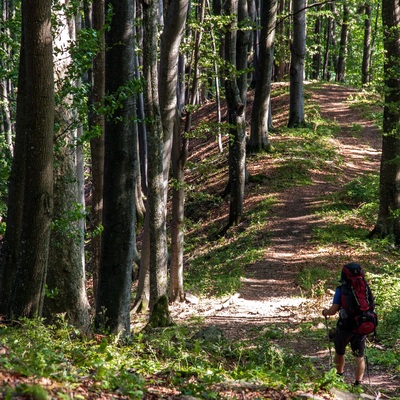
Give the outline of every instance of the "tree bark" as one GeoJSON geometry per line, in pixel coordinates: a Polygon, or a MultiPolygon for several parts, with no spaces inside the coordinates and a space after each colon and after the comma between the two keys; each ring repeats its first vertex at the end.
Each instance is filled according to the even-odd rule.
{"type": "Polygon", "coordinates": [[[278,45],[277,58],[275,69],[275,80],[280,81],[284,80],[285,76],[287,76],[289,72],[289,61],[290,57],[289,52],[289,44],[291,41],[291,29],[289,28],[289,24],[285,24],[284,14],[291,14],[292,2],[291,0],[279,0],[278,11],[278,15],[281,17],[277,24],[276,31],[278,45]]]}
{"type": "MultiPolygon", "coordinates": [[[[166,296],[167,288],[167,252],[165,198],[164,174],[165,162],[169,161],[169,156],[165,152],[166,147],[164,141],[160,111],[157,62],[157,38],[158,34],[157,23],[157,1],[151,0],[143,4],[144,41],[143,52],[143,74],[145,81],[144,97],[145,101],[145,110],[148,121],[147,125],[148,153],[148,202],[147,200],[149,255],[150,287],[150,307],[151,313],[161,297],[166,296]]],[[[168,313],[168,303],[163,302],[166,308],[162,314],[168,313]]],[[[160,318],[159,322],[162,326],[163,322],[160,318]]]]}
{"type": "Polygon", "coordinates": [[[270,101],[272,73],[274,58],[274,48],[275,30],[278,0],[273,0],[268,2],[262,2],[261,7],[261,28],[259,46],[259,57],[258,70],[256,74],[258,77],[258,81],[255,90],[251,121],[251,129],[249,141],[247,145],[247,153],[256,153],[262,151],[268,151],[271,147],[268,134],[269,123],[270,101]]]}
{"type": "Polygon", "coordinates": [[[306,0],[293,0],[293,41],[291,51],[290,82],[290,94],[289,119],[288,126],[292,128],[295,127],[300,127],[305,125],[304,108],[303,77],[304,79],[304,64],[306,48],[305,44],[306,24],[305,26],[306,12],[305,10],[306,0]]]}
{"type": "MultiPolygon", "coordinates": [[[[49,294],[44,301],[43,315],[48,323],[52,323],[55,319],[57,314],[65,313],[67,322],[79,328],[83,332],[90,331],[89,304],[86,293],[86,285],[84,249],[82,245],[84,238],[84,228],[81,223],[84,213],[84,204],[79,194],[81,189],[79,169],[77,140],[78,130],[75,125],[76,113],[74,109],[72,95],[65,95],[56,106],[55,120],[58,131],[56,135],[58,139],[55,147],[54,180],[54,202],[53,225],[50,242],[48,270],[46,284],[49,294]]],[[[57,33],[53,42],[57,50],[54,62],[56,89],[58,93],[69,92],[63,89],[63,85],[70,85],[74,77],[68,76],[68,69],[72,62],[70,48],[76,39],[76,21],[68,12],[68,5],[64,2],[59,2],[64,6],[55,15],[57,33]]]]}
{"type": "Polygon", "coordinates": [[[400,5],[398,0],[382,0],[382,17],[384,33],[385,63],[384,61],[385,92],[383,126],[383,136],[380,175],[379,210],[378,218],[375,227],[370,236],[376,234],[382,237],[393,234],[396,245],[400,245],[400,190],[398,182],[398,178],[400,175],[400,162],[399,158],[400,150],[400,78],[398,72],[400,68],[400,5]]]}
{"type": "Polygon", "coordinates": [[[113,10],[113,17],[110,28],[106,35],[107,42],[105,88],[107,94],[112,96],[119,105],[107,119],[105,126],[105,160],[104,185],[107,189],[104,194],[102,250],[98,286],[98,296],[96,302],[96,328],[106,328],[112,333],[130,334],[130,302],[132,278],[132,267],[136,251],[135,214],[135,190],[138,167],[136,158],[137,132],[135,125],[135,103],[136,93],[133,86],[134,80],[134,0],[106,0],[106,10],[111,6],[113,10]]]}
{"type": "Polygon", "coordinates": [[[322,44],[322,16],[318,14],[322,10],[322,5],[318,5],[316,9],[318,15],[316,16],[314,28],[314,35],[316,43],[312,60],[312,70],[310,75],[312,80],[313,79],[317,80],[320,75],[322,55],[321,53],[322,49],[321,42],[322,44]]]}
{"type": "Polygon", "coordinates": [[[347,5],[343,3],[343,14],[341,30],[341,36],[339,50],[339,54],[336,75],[336,81],[341,82],[345,82],[346,72],[346,60],[347,54],[348,38],[349,16],[349,9],[347,5]]]}
{"type": "Polygon", "coordinates": [[[98,135],[90,140],[91,161],[92,191],[92,201],[90,215],[90,227],[93,234],[90,244],[91,252],[91,269],[93,276],[93,288],[94,298],[96,301],[97,295],[98,275],[100,266],[101,252],[101,235],[98,230],[102,224],[103,208],[103,199],[104,155],[104,116],[98,109],[104,104],[105,86],[105,58],[104,27],[104,0],[92,0],[93,29],[97,32],[99,42],[100,50],[93,60],[92,72],[91,93],[89,101],[91,108],[89,116],[89,126],[93,129],[98,129],[98,135]]]}
{"type": "Polygon", "coordinates": [[[159,87],[161,115],[164,137],[172,136],[173,140],[172,151],[172,172],[174,183],[172,205],[171,240],[170,297],[172,301],[184,301],[183,278],[183,243],[184,201],[184,168],[187,157],[187,142],[186,137],[181,138],[180,123],[180,115],[178,108],[177,90],[178,86],[178,68],[179,50],[188,10],[188,0],[173,0],[168,6],[164,29],[161,38],[160,59],[164,61],[160,64],[160,78],[159,87]]]}
{"type": "Polygon", "coordinates": [[[371,73],[370,68],[371,62],[370,57],[371,59],[371,6],[367,3],[364,4],[365,9],[364,35],[363,59],[362,60],[362,84],[368,84],[371,80],[371,73]]]}
{"type": "Polygon", "coordinates": [[[5,315],[9,314],[11,302],[12,290],[15,280],[16,268],[21,240],[24,199],[25,185],[26,161],[25,153],[26,145],[26,126],[27,122],[26,115],[28,114],[27,89],[26,61],[25,52],[24,29],[22,29],[21,38],[20,58],[18,78],[17,110],[16,115],[16,135],[14,149],[14,154],[9,181],[7,204],[7,216],[6,220],[7,226],[1,249],[0,268],[0,314],[5,315]]]}
{"type": "Polygon", "coordinates": [[[332,61],[331,48],[334,47],[334,20],[332,15],[333,11],[333,7],[334,7],[332,3],[328,3],[326,6],[328,13],[326,24],[325,39],[325,45],[323,61],[323,68],[322,75],[323,79],[329,81],[331,76],[330,68],[332,61]]]}
{"type": "Polygon", "coordinates": [[[26,94],[21,101],[26,101],[22,108],[30,111],[25,114],[26,121],[19,127],[25,130],[19,134],[26,135],[25,158],[26,162],[23,209],[20,242],[16,266],[16,273],[9,315],[12,318],[41,316],[43,304],[48,258],[51,220],[53,205],[53,163],[54,109],[54,84],[51,23],[51,2],[47,0],[28,1],[22,2],[23,45],[26,50],[22,52],[26,85],[26,94]]]}
{"type": "MultiPolygon", "coordinates": [[[[228,107],[228,120],[231,125],[229,147],[229,170],[230,200],[230,207],[228,224],[223,230],[222,234],[231,226],[239,223],[243,216],[243,203],[244,203],[246,148],[245,123],[245,109],[246,99],[242,99],[238,83],[237,72],[238,55],[237,48],[237,36],[238,22],[235,18],[231,23],[226,33],[225,42],[225,55],[226,61],[232,70],[226,78],[225,83],[226,96],[228,107]]],[[[225,6],[225,11],[227,15],[236,16],[238,15],[239,0],[229,0],[225,6]]]]}

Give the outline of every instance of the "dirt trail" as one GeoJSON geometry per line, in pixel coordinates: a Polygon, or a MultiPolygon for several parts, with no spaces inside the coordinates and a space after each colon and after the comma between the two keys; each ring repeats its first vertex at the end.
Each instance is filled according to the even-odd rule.
{"type": "MultiPolygon", "coordinates": [[[[216,303],[209,300],[203,300],[198,304],[192,304],[185,309],[178,310],[182,317],[194,312],[205,318],[205,324],[219,326],[229,338],[248,338],[256,328],[267,324],[283,326],[295,333],[302,321],[315,321],[315,326],[321,330],[321,309],[330,305],[331,297],[327,295],[325,301],[301,298],[301,291],[294,281],[299,270],[312,266],[317,266],[321,258],[326,262],[338,260],[335,255],[323,254],[310,240],[313,228],[322,223],[314,211],[321,207],[321,197],[337,190],[339,186],[366,172],[379,170],[381,142],[379,131],[371,121],[367,121],[349,107],[348,98],[356,92],[350,88],[333,85],[323,87],[313,93],[312,101],[319,105],[321,117],[337,122],[341,129],[335,140],[345,163],[336,167],[341,169],[341,183],[329,184],[314,172],[312,185],[290,188],[282,192],[272,211],[272,216],[267,223],[266,229],[271,235],[271,245],[265,249],[264,261],[246,267],[246,275],[239,293],[228,299],[216,303]]],[[[316,343],[300,335],[290,343],[285,340],[285,345],[320,362],[321,368],[328,367],[329,354],[326,343],[316,343]]],[[[370,380],[373,389],[395,389],[396,383],[382,371],[370,368],[370,380]]],[[[348,380],[353,379],[353,369],[349,366],[346,373],[348,380]]],[[[332,268],[335,274],[340,267],[333,265],[332,268]]],[[[279,118],[286,121],[285,116],[279,118]]],[[[342,256],[346,255],[345,248],[342,256]]]]}

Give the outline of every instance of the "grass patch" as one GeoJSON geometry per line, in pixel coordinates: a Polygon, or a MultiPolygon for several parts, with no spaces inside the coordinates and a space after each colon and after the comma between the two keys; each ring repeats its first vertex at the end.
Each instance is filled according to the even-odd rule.
{"type": "Polygon", "coordinates": [[[305,291],[307,295],[311,296],[312,298],[317,297],[323,296],[326,292],[326,283],[332,279],[332,272],[323,268],[318,268],[317,267],[304,269],[299,272],[296,278],[296,283],[305,291]]]}
{"type": "MultiPolygon", "coordinates": [[[[0,368],[27,378],[25,383],[5,388],[3,393],[9,396],[22,395],[37,399],[53,398],[55,390],[58,398],[69,398],[68,394],[75,386],[84,384],[85,388],[92,393],[104,394],[113,392],[134,399],[143,398],[146,386],[175,388],[183,394],[208,398],[218,398],[218,386],[222,381],[231,380],[253,382],[264,387],[275,388],[288,387],[292,390],[311,387],[309,383],[317,376],[315,369],[309,359],[289,352],[270,341],[268,335],[264,335],[250,344],[246,342],[231,342],[220,336],[203,338],[195,326],[176,326],[158,331],[136,334],[128,341],[122,341],[117,337],[103,337],[100,341],[76,336],[76,332],[61,321],[53,326],[46,326],[40,321],[31,321],[23,320],[17,327],[1,326],[2,344],[10,350],[0,358],[0,368]],[[48,386],[30,381],[29,377],[45,377],[54,382],[48,386]]],[[[85,398],[84,391],[81,398],[85,398]]]]}
{"type": "Polygon", "coordinates": [[[265,231],[265,224],[271,208],[275,201],[272,197],[267,197],[259,202],[251,211],[246,220],[248,224],[244,230],[235,230],[223,238],[215,239],[215,235],[221,227],[217,222],[213,224],[204,232],[202,225],[197,227],[198,232],[190,235],[198,239],[201,235],[202,239],[195,243],[208,243],[200,249],[194,245],[190,246],[197,256],[191,260],[185,272],[185,285],[193,292],[202,295],[219,297],[236,292],[241,287],[241,279],[244,274],[243,267],[257,262],[262,259],[266,247],[269,243],[269,236],[265,231]]]}

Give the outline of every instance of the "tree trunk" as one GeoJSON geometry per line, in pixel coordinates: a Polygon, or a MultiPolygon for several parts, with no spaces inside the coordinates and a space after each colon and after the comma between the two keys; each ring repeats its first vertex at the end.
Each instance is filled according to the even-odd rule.
{"type": "Polygon", "coordinates": [[[385,92],[383,126],[383,137],[380,176],[379,213],[376,225],[370,236],[377,234],[382,237],[393,234],[396,245],[400,245],[400,217],[399,213],[400,205],[400,189],[398,183],[398,178],[400,175],[400,162],[399,158],[400,150],[400,80],[398,72],[400,68],[400,5],[398,0],[382,0],[382,16],[384,32],[385,64],[384,62],[385,84],[385,92]]]}
{"type": "MultiPolygon", "coordinates": [[[[12,67],[6,65],[7,63],[7,58],[12,59],[13,56],[11,47],[8,41],[2,40],[1,45],[3,56],[4,59],[0,60],[0,69],[4,71],[4,72],[0,81],[0,94],[1,98],[0,107],[0,116],[2,132],[4,133],[4,138],[9,150],[10,154],[13,154],[13,127],[11,110],[10,105],[14,98],[12,84],[7,72],[12,67]]],[[[4,24],[2,27],[2,34],[6,37],[12,38],[12,34],[8,25],[7,21],[12,18],[12,14],[15,13],[15,4],[9,4],[9,1],[2,1],[0,7],[1,17],[4,24]]]]}
{"type": "MultiPolygon", "coordinates": [[[[245,134],[245,107],[246,99],[242,99],[238,84],[237,73],[237,59],[238,55],[237,50],[237,38],[238,20],[233,20],[226,33],[225,40],[225,57],[228,64],[233,71],[226,77],[225,84],[226,97],[228,106],[228,120],[231,125],[229,147],[229,169],[230,203],[229,220],[227,225],[222,232],[223,233],[231,226],[239,223],[243,215],[243,211],[245,180],[246,137],[245,134]]],[[[225,6],[225,11],[227,15],[235,16],[238,15],[239,0],[229,0],[225,6]]]]}
{"type": "MultiPolygon", "coordinates": [[[[323,61],[323,69],[322,76],[323,74],[323,79],[329,81],[330,79],[330,72],[329,67],[331,63],[331,47],[333,46],[334,26],[334,21],[332,16],[328,14],[326,23],[325,40],[325,45],[323,61]]],[[[327,4],[326,6],[329,12],[332,9],[331,4],[327,4]]]]}
{"type": "Polygon", "coordinates": [[[321,43],[322,35],[322,16],[319,14],[322,8],[322,5],[318,5],[316,8],[317,12],[314,29],[314,35],[316,43],[314,53],[312,59],[312,64],[311,79],[317,80],[320,75],[322,55],[321,53],[322,49],[321,43]]]}
{"type": "MultiPolygon", "coordinates": [[[[158,34],[157,23],[157,1],[151,0],[143,4],[144,43],[143,50],[143,74],[145,81],[144,95],[146,116],[148,121],[147,125],[148,153],[148,194],[147,211],[149,224],[148,228],[150,285],[150,305],[151,313],[161,297],[166,296],[167,288],[167,252],[166,229],[165,197],[164,176],[165,160],[168,156],[165,151],[158,90],[157,49],[157,38],[158,34]]],[[[165,309],[159,315],[168,313],[168,302],[163,302],[165,309]]],[[[164,319],[160,319],[158,323],[163,324],[164,319]]]]}
{"type": "Polygon", "coordinates": [[[171,230],[171,256],[170,279],[170,297],[171,301],[184,300],[183,279],[183,231],[184,209],[184,168],[187,157],[187,138],[181,138],[180,129],[180,116],[178,110],[177,90],[178,86],[178,68],[179,50],[188,10],[188,0],[173,0],[168,6],[161,42],[160,59],[164,61],[160,65],[160,80],[159,84],[160,106],[164,137],[173,136],[173,143],[172,172],[175,185],[173,189],[171,230]]]}
{"type": "Polygon", "coordinates": [[[291,52],[290,81],[290,105],[288,126],[291,128],[305,126],[304,107],[303,79],[304,77],[304,63],[306,48],[305,44],[306,24],[305,26],[306,13],[305,8],[306,4],[306,0],[293,0],[293,40],[291,52]]]}
{"type": "MultiPolygon", "coordinates": [[[[57,314],[65,313],[67,321],[84,332],[90,331],[89,304],[86,293],[86,280],[85,276],[83,243],[84,235],[84,228],[80,222],[84,215],[84,205],[80,196],[77,147],[77,129],[73,127],[76,117],[71,95],[66,95],[56,106],[55,122],[59,129],[56,135],[58,139],[55,149],[54,186],[54,203],[53,226],[50,243],[48,270],[46,283],[49,294],[45,299],[44,304],[43,315],[49,323],[53,322],[57,314]]],[[[74,78],[67,75],[72,61],[69,49],[76,39],[75,19],[66,13],[69,11],[66,3],[61,2],[64,7],[56,14],[57,32],[53,43],[57,50],[54,63],[56,87],[57,93],[63,93],[63,84],[74,78]]]]}
{"type": "Polygon", "coordinates": [[[259,47],[259,59],[257,76],[258,80],[255,90],[251,121],[251,131],[249,141],[247,145],[247,149],[248,153],[256,153],[260,151],[269,150],[271,146],[269,141],[268,132],[269,124],[270,100],[272,73],[274,58],[274,43],[277,8],[278,0],[271,0],[273,1],[261,3],[261,27],[259,47]]]}
{"type": "Polygon", "coordinates": [[[98,276],[101,256],[101,236],[99,229],[102,224],[103,206],[104,149],[104,115],[98,110],[104,104],[105,86],[105,66],[104,33],[103,29],[104,25],[104,0],[92,0],[93,29],[97,32],[99,39],[100,50],[93,60],[92,71],[92,88],[89,102],[91,106],[91,111],[89,115],[89,126],[93,129],[98,129],[98,135],[90,140],[91,160],[92,192],[92,201],[90,213],[90,227],[93,235],[90,242],[91,254],[91,269],[93,276],[93,288],[94,298],[96,301],[97,295],[98,276]]]}
{"type": "Polygon", "coordinates": [[[275,81],[283,81],[285,77],[288,73],[289,68],[288,68],[290,56],[288,49],[289,49],[289,44],[291,40],[291,31],[289,27],[289,24],[285,24],[285,14],[291,15],[292,0],[279,0],[278,9],[279,7],[278,13],[279,17],[280,17],[276,27],[276,31],[278,46],[278,50],[276,54],[278,60],[275,67],[275,81]]]}
{"type": "Polygon", "coordinates": [[[19,127],[25,129],[21,134],[26,135],[25,160],[26,158],[24,199],[22,214],[22,224],[19,251],[16,267],[16,273],[9,316],[12,318],[41,316],[42,310],[48,258],[50,231],[53,203],[53,171],[54,107],[54,85],[51,24],[51,2],[47,0],[23,1],[22,8],[23,39],[25,50],[22,54],[25,58],[23,63],[25,66],[26,92],[24,109],[29,109],[25,116],[26,121],[19,127]]]}
{"type": "Polygon", "coordinates": [[[1,249],[0,268],[0,314],[4,315],[8,315],[11,302],[12,290],[15,281],[16,267],[18,260],[19,248],[21,241],[22,226],[24,199],[25,185],[26,161],[25,153],[27,136],[26,135],[26,126],[27,122],[26,115],[28,114],[27,91],[26,59],[25,55],[24,30],[22,30],[21,35],[20,61],[19,66],[17,103],[16,124],[16,135],[14,149],[14,154],[9,182],[7,205],[7,216],[6,220],[7,226],[1,249]]]}
{"type": "Polygon", "coordinates": [[[105,127],[105,160],[104,185],[107,189],[104,194],[103,226],[102,248],[98,287],[98,296],[96,302],[96,328],[108,328],[111,333],[121,332],[125,335],[130,335],[130,303],[132,276],[132,267],[136,251],[135,216],[135,190],[138,167],[138,162],[136,158],[137,132],[135,125],[135,103],[136,93],[133,86],[134,72],[134,0],[106,0],[106,8],[113,7],[113,17],[110,28],[106,35],[107,50],[106,55],[106,66],[105,87],[107,95],[112,95],[119,106],[114,110],[113,115],[107,115],[105,127]]]}
{"type": "Polygon", "coordinates": [[[365,8],[364,36],[363,58],[362,61],[362,84],[368,84],[371,80],[370,66],[371,62],[370,60],[371,54],[371,6],[366,2],[364,6],[365,8]]]}
{"type": "Polygon", "coordinates": [[[336,81],[341,82],[345,82],[346,72],[346,60],[347,54],[348,38],[349,16],[349,8],[345,3],[343,6],[343,16],[341,30],[341,37],[340,42],[338,62],[336,74],[336,81]]]}

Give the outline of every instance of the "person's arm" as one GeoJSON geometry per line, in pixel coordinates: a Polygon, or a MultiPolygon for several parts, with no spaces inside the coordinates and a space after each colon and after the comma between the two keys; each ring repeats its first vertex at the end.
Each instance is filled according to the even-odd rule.
{"type": "Polygon", "coordinates": [[[332,304],[332,305],[329,309],[325,309],[322,311],[322,315],[325,317],[329,315],[333,315],[337,313],[339,311],[340,307],[340,305],[338,304],[332,304]]]}
{"type": "Polygon", "coordinates": [[[341,289],[342,288],[338,287],[335,292],[333,300],[333,303],[329,309],[325,309],[322,311],[322,315],[325,317],[329,315],[333,315],[337,313],[341,307],[341,289]]]}

